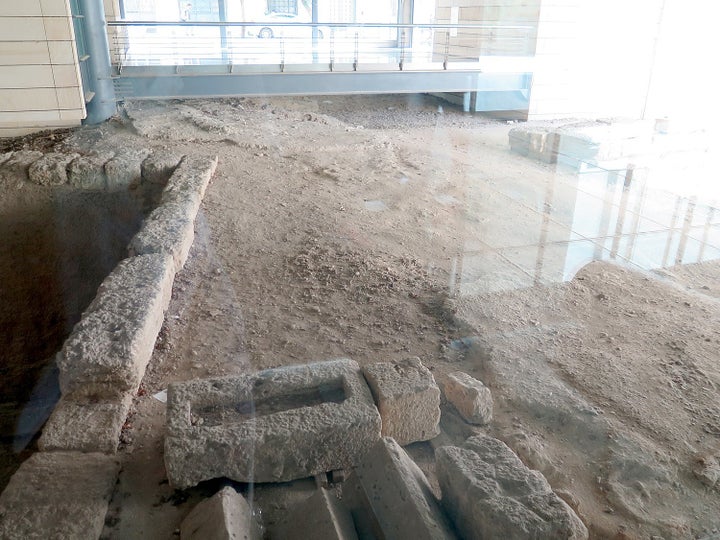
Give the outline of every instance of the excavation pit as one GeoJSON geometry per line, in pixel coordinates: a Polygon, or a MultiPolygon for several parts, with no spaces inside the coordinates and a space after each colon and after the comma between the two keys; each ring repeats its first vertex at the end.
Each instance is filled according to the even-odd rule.
{"type": "Polygon", "coordinates": [[[143,182],[139,179],[126,189],[108,190],[101,177],[102,166],[96,181],[83,188],[71,185],[68,177],[73,170],[71,163],[88,158],[68,153],[66,184],[41,185],[32,181],[33,164],[57,153],[15,152],[0,168],[0,185],[3,195],[0,205],[0,228],[3,232],[0,251],[0,329],[0,397],[0,489],[4,488],[10,476],[34,446],[33,441],[60,397],[55,356],[95,296],[97,289],[106,277],[127,254],[127,245],[140,228],[146,215],[159,202],[162,186],[143,182]]]}

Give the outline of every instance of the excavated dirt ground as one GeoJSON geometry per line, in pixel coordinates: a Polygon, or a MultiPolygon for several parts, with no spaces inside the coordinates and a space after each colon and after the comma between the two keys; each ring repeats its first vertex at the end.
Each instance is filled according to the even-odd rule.
{"type": "MultiPolygon", "coordinates": [[[[527,186],[542,185],[553,175],[571,174],[509,153],[506,123],[463,114],[448,104],[429,97],[334,97],[126,103],[119,118],[102,126],[74,131],[56,144],[59,149],[82,151],[137,147],[170,152],[216,154],[221,158],[196,224],[196,238],[188,262],[176,279],[171,305],[153,357],[123,433],[120,451],[123,468],[106,522],[105,538],[171,538],[194,503],[217,488],[217,481],[180,493],[168,487],[162,460],[164,404],[153,396],[175,381],[348,356],[362,364],[418,356],[441,380],[445,373],[461,369],[485,381],[494,392],[496,420],[486,431],[506,441],[529,465],[542,471],[589,527],[592,538],[700,538],[717,533],[720,526],[720,366],[717,353],[720,342],[720,267],[713,263],[671,268],[658,276],[604,263],[589,264],[569,282],[539,285],[492,293],[460,287],[458,266],[469,249],[477,256],[488,243],[488,217],[479,212],[480,202],[504,206],[481,187],[521,178],[527,186]]],[[[309,480],[280,486],[256,486],[250,494],[269,533],[286,508],[315,486],[309,480]]],[[[434,484],[433,454],[428,444],[409,447],[434,484]]],[[[452,439],[462,432],[455,424],[445,426],[452,439]]]]}

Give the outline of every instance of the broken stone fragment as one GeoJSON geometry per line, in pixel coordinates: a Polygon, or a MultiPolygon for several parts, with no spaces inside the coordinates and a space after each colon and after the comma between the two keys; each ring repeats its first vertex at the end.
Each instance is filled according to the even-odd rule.
{"type": "Polygon", "coordinates": [[[450,402],[467,422],[473,424],[484,425],[491,422],[493,413],[493,403],[491,391],[480,381],[463,372],[458,371],[449,374],[443,388],[446,399],[450,402]]]}
{"type": "Polygon", "coordinates": [[[415,442],[431,439],[439,434],[440,408],[440,391],[431,372],[424,366],[418,358],[413,358],[393,363],[376,363],[363,368],[363,373],[371,389],[382,419],[382,436],[391,437],[402,446],[415,442]]]}
{"type": "Polygon", "coordinates": [[[197,504],[183,521],[180,528],[180,540],[259,540],[263,537],[261,531],[245,498],[231,487],[225,487],[210,498],[197,504]]]}
{"type": "Polygon", "coordinates": [[[4,153],[0,153],[0,165],[1,165],[10,159],[11,156],[12,158],[13,152],[6,152],[4,153]]]}
{"type": "Polygon", "coordinates": [[[354,466],[380,437],[380,417],[357,364],[350,359],[273,369],[246,375],[171,384],[168,390],[167,417],[168,424],[165,442],[165,463],[170,483],[176,488],[186,488],[205,480],[224,477],[243,482],[281,482],[312,476],[318,473],[354,466]]]}
{"type": "Polygon", "coordinates": [[[478,435],[467,440],[461,447],[445,446],[436,450],[437,473],[442,493],[442,503],[461,535],[467,538],[548,539],[563,539],[580,540],[588,538],[588,532],[585,526],[569,506],[554,493],[546,479],[537,471],[530,470],[522,462],[503,442],[488,436],[478,435]]]}
{"type": "Polygon", "coordinates": [[[101,535],[107,510],[119,469],[119,463],[115,457],[92,453],[68,452],[38,452],[27,459],[13,476],[0,497],[0,538],[7,540],[46,539],[61,539],[96,540],[101,535]]]}
{"type": "Polygon", "coordinates": [[[350,511],[332,492],[321,487],[315,493],[292,510],[276,529],[273,537],[282,538],[314,538],[326,540],[357,540],[358,538],[350,511]]]}
{"type": "Polygon", "coordinates": [[[455,538],[451,526],[443,512],[423,472],[398,443],[387,436],[378,441],[343,485],[343,499],[350,505],[360,537],[424,540],[445,540],[455,538]]]}

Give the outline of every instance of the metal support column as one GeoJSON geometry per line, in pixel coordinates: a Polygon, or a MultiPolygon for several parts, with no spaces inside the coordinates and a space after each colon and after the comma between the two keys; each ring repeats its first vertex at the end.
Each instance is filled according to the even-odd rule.
{"type": "Polygon", "coordinates": [[[103,4],[103,0],[79,0],[78,4],[82,15],[85,31],[85,40],[89,54],[88,63],[90,80],[88,85],[95,94],[86,106],[87,116],[83,123],[90,124],[95,124],[105,121],[116,113],[116,102],[113,82],[111,78],[111,70],[110,53],[103,4]]]}

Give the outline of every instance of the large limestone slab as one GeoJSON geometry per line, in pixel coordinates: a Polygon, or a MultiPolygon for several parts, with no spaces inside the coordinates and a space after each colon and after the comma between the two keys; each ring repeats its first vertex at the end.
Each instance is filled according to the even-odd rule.
{"type": "Polygon", "coordinates": [[[136,392],[152,353],[157,335],[161,327],[171,294],[174,275],[174,267],[171,257],[164,255],[142,255],[123,260],[102,283],[95,298],[69,336],[58,358],[60,386],[64,395],[75,393],[81,395],[93,396],[97,399],[112,399],[125,392],[136,392]]]}
{"type": "Polygon", "coordinates": [[[109,501],[113,491],[119,469],[119,463],[114,457],[98,454],[87,454],[76,452],[39,452],[30,457],[12,477],[7,487],[0,497],[0,538],[7,540],[52,539],[97,540],[102,532],[109,501]]]}
{"type": "Polygon", "coordinates": [[[280,525],[276,528],[274,537],[283,538],[316,538],[326,540],[357,540],[358,538],[350,511],[332,492],[321,487],[313,495],[291,510],[289,514],[280,525]]]}
{"type": "Polygon", "coordinates": [[[252,511],[245,498],[231,487],[225,487],[210,498],[198,503],[183,521],[180,528],[180,540],[261,540],[262,534],[258,525],[253,516],[252,511]]]}
{"type": "Polygon", "coordinates": [[[215,171],[218,161],[217,156],[210,157],[204,156],[185,156],[170,177],[164,190],[161,201],[163,204],[174,203],[181,206],[187,219],[194,220],[196,216],[208,185],[215,171]]]}
{"type": "Polygon", "coordinates": [[[52,152],[46,154],[32,164],[29,168],[28,172],[29,180],[34,183],[41,185],[62,185],[68,182],[67,168],[71,161],[78,157],[78,154],[69,154],[52,152]]]}
{"type": "Polygon", "coordinates": [[[353,474],[343,486],[343,499],[348,501],[362,537],[370,537],[414,540],[447,539],[455,538],[450,524],[437,501],[425,476],[415,463],[393,439],[386,437],[379,441],[364,458],[353,474]]]}
{"type": "Polygon", "coordinates": [[[194,240],[194,221],[186,216],[183,207],[176,203],[166,203],[153,210],[145,220],[141,229],[133,238],[128,247],[130,255],[155,254],[166,254],[172,256],[176,271],[180,270],[184,265],[186,261],[194,240]]]}
{"type": "Polygon", "coordinates": [[[484,425],[491,422],[493,413],[493,403],[491,391],[482,382],[463,372],[458,371],[449,374],[443,386],[445,397],[455,408],[466,421],[472,424],[484,425]]]}
{"type": "Polygon", "coordinates": [[[378,406],[382,420],[382,435],[393,438],[401,445],[432,439],[439,434],[440,408],[440,391],[431,372],[424,366],[417,357],[393,363],[376,363],[363,368],[363,372],[378,406]]]}
{"type": "Polygon", "coordinates": [[[42,435],[37,443],[41,451],[53,451],[57,450],[106,453],[110,454],[116,452],[122,428],[126,420],[133,397],[128,394],[112,400],[100,400],[86,396],[63,396],[57,404],[50,418],[43,428],[42,435]]]}
{"type": "Polygon", "coordinates": [[[333,361],[272,369],[248,375],[171,384],[168,390],[168,425],[165,446],[165,462],[169,480],[174,487],[185,488],[209,479],[223,477],[243,482],[283,482],[355,465],[380,436],[380,417],[357,364],[353,360],[343,359],[333,361]]]}
{"type": "Polygon", "coordinates": [[[578,540],[588,538],[588,531],[572,509],[553,492],[546,479],[537,471],[529,470],[504,442],[485,435],[477,435],[467,440],[462,447],[446,446],[436,450],[437,472],[442,492],[442,502],[460,534],[467,538],[546,539],[567,539],[578,540]]]}

